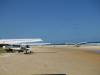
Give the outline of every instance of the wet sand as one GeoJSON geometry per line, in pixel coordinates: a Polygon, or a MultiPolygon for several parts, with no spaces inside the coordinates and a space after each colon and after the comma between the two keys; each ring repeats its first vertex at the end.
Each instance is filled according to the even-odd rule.
{"type": "Polygon", "coordinates": [[[95,47],[91,46],[92,47],[86,46],[79,47],[67,46],[45,46],[43,47],[33,47],[33,52],[35,53],[28,55],[30,54],[26,54],[26,55],[22,53],[19,54],[17,53],[0,55],[0,75],[25,75],[42,74],[52,74],[65,73],[69,75],[100,75],[100,58],[99,47],[95,47]]]}

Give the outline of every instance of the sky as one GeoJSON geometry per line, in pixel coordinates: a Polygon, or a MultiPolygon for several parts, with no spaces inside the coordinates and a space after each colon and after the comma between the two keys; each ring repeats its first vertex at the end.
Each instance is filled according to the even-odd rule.
{"type": "Polygon", "coordinates": [[[56,42],[54,43],[61,42],[75,42],[94,41],[100,41],[100,1],[98,0],[0,0],[0,38],[41,38],[45,41],[43,42],[56,42]]]}

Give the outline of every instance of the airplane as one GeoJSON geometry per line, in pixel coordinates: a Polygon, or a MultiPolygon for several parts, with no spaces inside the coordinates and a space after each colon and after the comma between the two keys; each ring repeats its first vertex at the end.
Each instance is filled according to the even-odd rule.
{"type": "Polygon", "coordinates": [[[79,42],[81,43],[77,43],[76,42],[75,47],[80,47],[82,45],[87,44],[87,42],[79,42]]]}
{"type": "Polygon", "coordinates": [[[31,53],[31,48],[32,44],[29,43],[34,43],[44,41],[40,38],[34,38],[32,39],[0,39],[0,46],[8,52],[11,51],[11,52],[18,51],[19,53],[22,52],[27,53],[25,54],[30,53],[31,53]]]}

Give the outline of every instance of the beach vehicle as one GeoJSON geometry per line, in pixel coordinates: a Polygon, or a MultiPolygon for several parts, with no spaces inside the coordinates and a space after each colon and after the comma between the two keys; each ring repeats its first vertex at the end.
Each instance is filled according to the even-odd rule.
{"type": "Polygon", "coordinates": [[[17,50],[18,53],[22,52],[27,53],[31,53],[32,46],[33,45],[29,43],[34,43],[38,42],[36,43],[43,41],[41,38],[34,38],[32,39],[0,39],[0,46],[8,52],[16,52],[17,50]]]}

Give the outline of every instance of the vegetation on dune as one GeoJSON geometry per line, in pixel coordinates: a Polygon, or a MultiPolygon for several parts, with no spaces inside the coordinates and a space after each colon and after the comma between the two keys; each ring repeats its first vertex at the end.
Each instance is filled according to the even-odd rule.
{"type": "Polygon", "coordinates": [[[3,53],[7,52],[3,49],[1,48],[0,48],[0,54],[3,53]]]}

